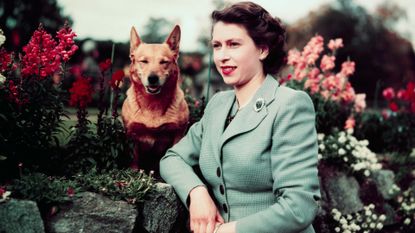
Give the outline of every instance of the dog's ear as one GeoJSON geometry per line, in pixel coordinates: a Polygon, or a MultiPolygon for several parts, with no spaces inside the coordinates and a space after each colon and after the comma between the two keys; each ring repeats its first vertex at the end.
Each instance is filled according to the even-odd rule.
{"type": "Polygon", "coordinates": [[[175,54],[177,58],[178,57],[179,51],[179,47],[181,32],[180,28],[177,24],[167,38],[165,42],[175,54]]]}
{"type": "Polygon", "coordinates": [[[141,41],[140,37],[139,37],[137,32],[134,27],[131,28],[130,37],[130,56],[132,55],[134,50],[138,47],[141,42],[141,41]]]}

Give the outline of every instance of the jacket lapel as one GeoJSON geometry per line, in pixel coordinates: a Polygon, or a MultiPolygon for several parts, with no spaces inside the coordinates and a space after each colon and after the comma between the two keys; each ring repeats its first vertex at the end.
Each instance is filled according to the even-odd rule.
{"type": "Polygon", "coordinates": [[[221,138],[224,131],[225,122],[229,112],[235,100],[235,95],[233,91],[230,91],[225,94],[228,95],[223,97],[222,101],[217,104],[212,112],[213,112],[214,116],[212,120],[212,124],[211,124],[207,127],[212,127],[212,132],[210,140],[212,140],[212,145],[216,154],[214,156],[217,160],[218,163],[220,163],[219,156],[220,155],[216,153],[219,152],[220,137],[221,138]]]}
{"type": "MultiPolygon", "coordinates": [[[[237,113],[235,117],[232,121],[223,133],[224,122],[231,107],[233,103],[233,99],[226,104],[226,113],[223,117],[221,114],[219,119],[223,122],[221,127],[223,134],[219,138],[218,148],[217,152],[221,155],[221,151],[224,144],[233,137],[250,131],[257,127],[260,123],[266,116],[268,113],[267,107],[275,98],[275,94],[279,84],[272,76],[268,75],[261,86],[256,93],[249,103],[241,110],[237,113]],[[265,101],[264,106],[258,110],[254,108],[258,101],[259,103],[261,98],[265,101]]],[[[220,161],[220,156],[218,156],[218,160],[220,161]]]]}

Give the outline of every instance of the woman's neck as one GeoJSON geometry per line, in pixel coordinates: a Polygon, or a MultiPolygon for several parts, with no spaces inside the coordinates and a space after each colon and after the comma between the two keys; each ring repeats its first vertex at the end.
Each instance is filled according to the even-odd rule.
{"type": "Polygon", "coordinates": [[[234,87],[236,98],[238,102],[239,109],[240,109],[247,105],[256,92],[260,87],[265,79],[265,75],[263,74],[259,74],[254,77],[248,82],[243,85],[234,87]]]}

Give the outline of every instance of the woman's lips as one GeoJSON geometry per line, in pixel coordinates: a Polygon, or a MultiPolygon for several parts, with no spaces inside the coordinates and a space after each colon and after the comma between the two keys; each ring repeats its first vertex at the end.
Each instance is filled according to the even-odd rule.
{"type": "Polygon", "coordinates": [[[232,74],[232,72],[237,68],[234,66],[221,66],[221,68],[222,74],[228,76],[232,74]]]}

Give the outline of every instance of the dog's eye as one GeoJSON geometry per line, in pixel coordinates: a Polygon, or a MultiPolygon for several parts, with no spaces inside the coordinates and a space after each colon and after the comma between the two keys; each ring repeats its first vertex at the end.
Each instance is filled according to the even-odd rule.
{"type": "Polygon", "coordinates": [[[169,63],[169,61],[163,60],[159,62],[161,63],[160,64],[164,65],[169,63]]]}
{"type": "Polygon", "coordinates": [[[139,60],[139,63],[147,64],[149,62],[146,60],[139,60]]]}

